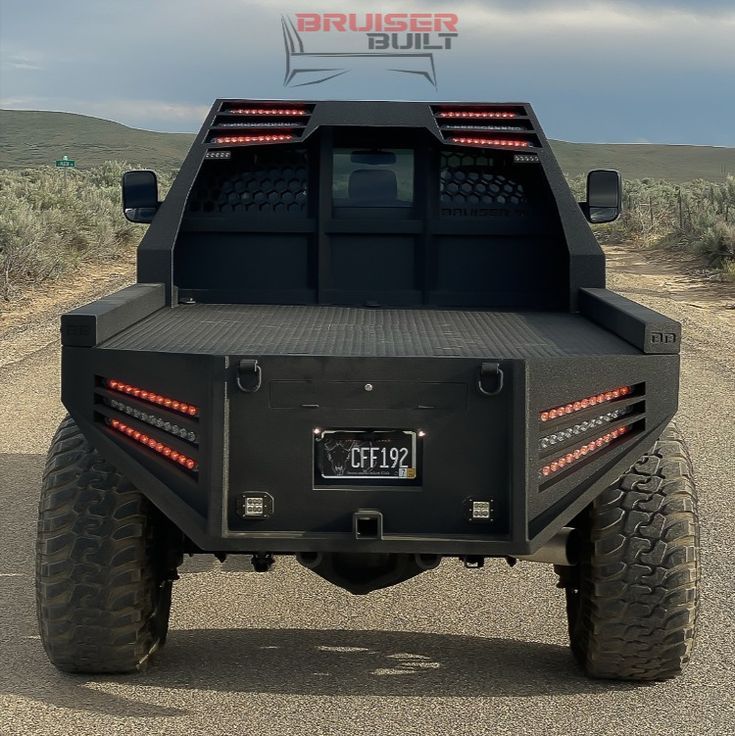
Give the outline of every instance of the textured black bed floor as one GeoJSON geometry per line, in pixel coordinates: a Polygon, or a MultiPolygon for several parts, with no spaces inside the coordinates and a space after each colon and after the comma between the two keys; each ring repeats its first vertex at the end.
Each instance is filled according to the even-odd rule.
{"type": "Polygon", "coordinates": [[[578,315],[555,313],[533,313],[408,309],[375,309],[322,306],[193,305],[161,310],[105,342],[103,348],[147,351],[253,355],[290,355],[406,357],[542,357],[637,353],[630,345],[578,315]]]}

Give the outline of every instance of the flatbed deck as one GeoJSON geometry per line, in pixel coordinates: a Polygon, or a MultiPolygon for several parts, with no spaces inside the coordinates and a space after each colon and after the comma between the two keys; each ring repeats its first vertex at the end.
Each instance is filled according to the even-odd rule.
{"type": "Polygon", "coordinates": [[[541,358],[583,355],[633,355],[639,352],[631,345],[579,315],[564,313],[478,311],[426,309],[377,309],[330,306],[212,305],[196,304],[161,309],[100,345],[104,349],[143,351],[166,353],[329,356],[334,357],[376,357],[541,358]]]}

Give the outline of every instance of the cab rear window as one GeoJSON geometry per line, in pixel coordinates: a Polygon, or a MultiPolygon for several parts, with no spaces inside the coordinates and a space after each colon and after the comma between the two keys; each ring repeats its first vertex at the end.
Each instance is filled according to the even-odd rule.
{"type": "Polygon", "coordinates": [[[414,198],[414,152],[410,149],[362,149],[336,148],[333,154],[333,199],[335,207],[412,207],[414,198]]]}

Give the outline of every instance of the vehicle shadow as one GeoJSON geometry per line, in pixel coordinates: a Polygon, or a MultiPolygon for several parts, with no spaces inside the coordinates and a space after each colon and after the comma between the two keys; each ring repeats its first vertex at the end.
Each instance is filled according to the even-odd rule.
{"type": "Polygon", "coordinates": [[[566,646],[508,639],[438,633],[373,630],[256,629],[252,630],[225,629],[213,630],[172,630],[165,649],[137,684],[157,687],[186,688],[240,692],[312,695],[352,695],[430,697],[518,697],[552,694],[592,693],[634,687],[624,684],[589,680],[579,669],[566,646]]]}
{"type": "Polygon", "coordinates": [[[0,455],[0,472],[5,480],[0,495],[7,513],[0,568],[0,696],[14,696],[61,708],[131,718],[164,718],[186,715],[188,698],[175,699],[175,692],[266,693],[273,694],[432,697],[523,697],[544,694],[604,693],[634,686],[589,680],[578,670],[566,646],[500,638],[408,631],[273,628],[245,629],[173,629],[164,650],[156,654],[147,672],[125,676],[93,677],[58,673],[45,658],[36,629],[33,576],[33,546],[36,509],[43,457],[35,455],[0,455]],[[172,705],[161,699],[161,690],[174,694],[172,705]]]}
{"type": "Polygon", "coordinates": [[[128,718],[162,718],[187,715],[184,697],[175,708],[155,703],[159,690],[321,696],[448,697],[477,697],[496,698],[605,693],[640,687],[632,684],[588,680],[576,666],[565,646],[505,639],[417,632],[285,629],[171,630],[165,649],[157,654],[147,671],[132,675],[110,676],[66,675],[55,671],[45,660],[38,641],[26,642],[32,645],[12,671],[0,673],[0,694],[21,696],[53,706],[128,718]],[[145,691],[152,688],[150,701],[145,691]]]}

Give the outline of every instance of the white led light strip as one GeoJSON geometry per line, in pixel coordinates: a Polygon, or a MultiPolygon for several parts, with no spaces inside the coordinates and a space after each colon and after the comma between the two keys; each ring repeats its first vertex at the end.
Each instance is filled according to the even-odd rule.
{"type": "Polygon", "coordinates": [[[611,411],[605,414],[576,424],[571,427],[561,429],[554,433],[541,438],[539,444],[539,450],[545,450],[555,445],[615,421],[623,417],[628,415],[632,412],[632,408],[628,407],[611,411]]]}
{"type": "Polygon", "coordinates": [[[571,448],[564,454],[552,460],[543,466],[539,473],[539,479],[543,480],[552,476],[568,467],[573,466],[588,456],[596,453],[608,446],[620,437],[629,433],[633,428],[629,425],[617,428],[602,436],[598,437],[583,445],[575,448],[571,448]]]}
{"type": "Polygon", "coordinates": [[[198,442],[198,437],[196,433],[186,428],[147,411],[142,411],[115,399],[105,401],[110,407],[175,436],[179,437],[193,443],[198,442]]]}

